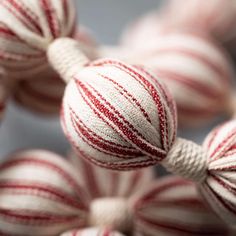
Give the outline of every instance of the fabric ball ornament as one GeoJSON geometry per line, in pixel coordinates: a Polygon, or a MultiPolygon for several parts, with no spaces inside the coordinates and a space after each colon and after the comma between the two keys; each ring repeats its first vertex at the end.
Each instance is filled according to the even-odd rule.
{"type": "Polygon", "coordinates": [[[38,74],[34,76],[34,80],[21,80],[17,82],[14,88],[13,93],[13,98],[16,104],[32,112],[47,115],[58,115],[59,113],[65,88],[65,84],[60,78],[53,70],[48,68],[47,70],[38,74]]]}
{"type": "Polygon", "coordinates": [[[148,49],[138,51],[126,59],[130,62],[140,64],[148,67],[160,78],[164,81],[171,92],[177,104],[178,112],[178,120],[181,125],[186,126],[195,126],[209,122],[217,115],[221,113],[230,113],[230,116],[234,112],[231,107],[231,100],[233,96],[230,87],[230,82],[233,77],[232,63],[223,50],[209,38],[203,35],[199,35],[185,32],[179,33],[176,32],[163,35],[155,40],[155,44],[148,49]]]}
{"type": "Polygon", "coordinates": [[[176,129],[176,118],[175,107],[173,100],[159,80],[143,68],[134,67],[119,61],[102,59],[90,64],[75,75],[67,86],[64,97],[61,118],[65,133],[72,144],[80,154],[90,161],[99,165],[110,169],[123,170],[145,167],[156,164],[163,159],[173,143],[175,139],[176,129]]]}
{"type": "MultiPolygon", "coordinates": [[[[58,115],[60,110],[66,84],[61,79],[59,75],[52,69],[49,66],[47,69],[34,75],[34,79],[28,78],[20,80],[15,82],[13,93],[13,98],[17,104],[33,112],[45,115],[58,115]]],[[[77,40],[82,47],[83,51],[90,60],[97,58],[95,54],[97,45],[96,44],[88,29],[82,26],[79,30],[77,30],[73,38],[77,40]]]]}
{"type": "Polygon", "coordinates": [[[76,230],[76,229],[65,233],[60,236],[124,236],[123,234],[116,232],[109,230],[111,229],[95,228],[90,228],[81,230],[80,229],[76,230]]]}
{"type": "Polygon", "coordinates": [[[198,0],[187,0],[183,7],[178,0],[170,0],[167,6],[163,11],[166,23],[172,27],[181,28],[187,28],[206,32],[215,37],[221,42],[226,44],[232,41],[235,41],[236,37],[235,23],[236,21],[236,4],[235,0],[209,0],[203,3],[198,0]]]}
{"type": "Polygon", "coordinates": [[[75,29],[75,7],[72,0],[37,0],[39,1],[31,0],[2,0],[0,4],[0,50],[1,56],[0,65],[6,68],[9,73],[9,77],[19,78],[26,77],[34,78],[34,75],[45,70],[48,66],[48,64],[45,52],[48,46],[55,38],[69,36],[73,36],[75,29]]]}
{"type": "Polygon", "coordinates": [[[193,184],[184,180],[174,177],[154,181],[151,177],[151,169],[146,169],[125,173],[121,172],[117,173],[109,170],[101,169],[97,172],[95,167],[81,161],[72,156],[70,162],[53,153],[41,150],[30,150],[16,153],[0,165],[0,232],[4,235],[34,235],[38,236],[75,235],[94,235],[113,235],[113,230],[122,232],[126,235],[134,235],[151,236],[162,235],[175,236],[184,232],[186,236],[199,235],[228,235],[229,229],[204,205],[193,184]],[[109,194],[94,196],[88,186],[92,187],[94,180],[99,181],[97,185],[99,191],[103,189],[109,194]],[[125,184],[130,185],[144,186],[140,191],[132,190],[128,194],[122,191],[126,189],[125,184]],[[113,185],[103,185],[105,181],[114,176],[116,181],[113,185]],[[92,172],[84,172],[83,176],[78,172],[85,167],[92,172]],[[91,230],[86,227],[96,227],[91,230]],[[102,171],[107,173],[101,176],[102,171]]]}

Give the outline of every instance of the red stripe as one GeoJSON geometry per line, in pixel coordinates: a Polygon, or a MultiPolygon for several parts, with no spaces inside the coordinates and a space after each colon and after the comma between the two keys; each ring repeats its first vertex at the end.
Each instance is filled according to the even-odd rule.
{"type": "Polygon", "coordinates": [[[38,23],[39,22],[39,20],[37,16],[25,5],[24,6],[22,1],[19,5],[15,0],[7,0],[8,3],[19,13],[20,13],[21,17],[25,18],[25,24],[26,24],[31,28],[29,24],[28,25],[29,21],[40,35],[43,35],[42,31],[38,23]],[[32,15],[34,15],[34,18],[36,19],[33,19],[32,15]],[[29,13],[31,14],[28,14],[29,13]],[[37,21],[38,19],[38,22],[37,21]]]}
{"type": "Polygon", "coordinates": [[[58,37],[59,35],[58,29],[59,30],[57,23],[57,19],[58,21],[55,10],[51,4],[51,1],[49,0],[40,0],[40,3],[47,19],[48,25],[52,35],[54,39],[58,37]]]}

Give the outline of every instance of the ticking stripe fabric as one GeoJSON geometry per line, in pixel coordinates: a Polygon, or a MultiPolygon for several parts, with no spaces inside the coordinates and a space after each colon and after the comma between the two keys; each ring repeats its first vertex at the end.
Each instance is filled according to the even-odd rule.
{"type": "Polygon", "coordinates": [[[29,77],[33,78],[33,74],[43,70],[48,66],[46,58],[45,51],[52,40],[59,37],[68,36],[73,35],[75,28],[75,8],[72,0],[36,0],[1,0],[0,5],[0,65],[4,66],[9,73],[9,77],[20,78],[25,77],[29,77]]]}
{"type": "Polygon", "coordinates": [[[224,51],[209,38],[203,35],[198,35],[190,33],[165,33],[167,34],[155,38],[155,42],[148,44],[144,50],[139,50],[130,57],[129,62],[140,64],[150,68],[160,78],[164,81],[171,92],[177,104],[178,112],[178,119],[181,126],[192,126],[202,124],[212,119],[221,112],[227,112],[234,113],[230,109],[231,92],[230,87],[230,82],[233,77],[232,65],[231,61],[224,51]]]}

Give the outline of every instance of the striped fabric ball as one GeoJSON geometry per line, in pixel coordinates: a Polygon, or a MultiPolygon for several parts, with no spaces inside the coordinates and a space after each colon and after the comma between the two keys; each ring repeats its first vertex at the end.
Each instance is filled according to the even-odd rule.
{"type": "Polygon", "coordinates": [[[154,179],[154,174],[151,168],[146,168],[134,171],[122,172],[118,172],[109,170],[93,165],[88,162],[84,161],[83,157],[78,153],[71,152],[69,155],[69,160],[76,169],[76,172],[80,180],[81,184],[86,190],[90,200],[97,198],[106,198],[111,197],[124,198],[128,198],[135,194],[137,194],[143,186],[148,186],[154,179]]]}
{"type": "Polygon", "coordinates": [[[59,156],[50,152],[39,150],[34,150],[30,151],[24,151],[17,153],[5,162],[0,165],[0,229],[1,235],[47,236],[58,235],[58,234],[77,227],[83,227],[85,224],[85,220],[88,210],[88,204],[86,195],[81,187],[74,168],[59,156]]]}
{"type": "Polygon", "coordinates": [[[216,217],[210,209],[206,207],[200,195],[197,190],[197,187],[192,183],[177,177],[165,177],[164,179],[159,179],[153,184],[146,188],[141,195],[137,196],[134,202],[134,214],[136,219],[135,230],[143,236],[198,236],[205,235],[223,236],[230,235],[230,230],[222,223],[220,219],[216,217]]]}
{"type": "Polygon", "coordinates": [[[88,229],[79,230],[81,229],[76,230],[76,229],[65,233],[60,236],[124,236],[123,234],[116,232],[109,230],[111,229],[95,228],[86,228],[88,229]]]}
{"type": "Polygon", "coordinates": [[[122,170],[126,170],[154,165],[162,160],[167,154],[175,139],[176,133],[176,112],[172,97],[156,77],[143,68],[131,66],[116,60],[97,60],[77,73],[67,86],[64,97],[61,119],[65,133],[73,146],[83,157],[93,163],[111,169],[122,170]]]}
{"type": "Polygon", "coordinates": [[[183,27],[206,32],[214,36],[221,42],[226,43],[236,39],[236,32],[235,28],[236,18],[236,4],[235,0],[209,0],[203,3],[198,0],[189,0],[183,5],[179,4],[179,0],[170,0],[169,3],[164,11],[165,15],[165,21],[173,27],[183,27]]]}
{"type": "MultiPolygon", "coordinates": [[[[17,104],[29,110],[30,111],[45,115],[54,115],[58,116],[60,110],[66,84],[61,80],[60,76],[49,67],[47,69],[33,76],[35,79],[29,78],[23,79],[15,82],[13,97],[17,104]]],[[[86,56],[92,60],[97,57],[95,54],[97,46],[94,39],[89,31],[86,27],[82,27],[78,30],[77,30],[73,38],[77,40],[81,45],[82,49],[86,56]]]]}
{"type": "Polygon", "coordinates": [[[177,104],[179,123],[184,126],[193,126],[205,123],[214,118],[218,113],[228,112],[228,108],[230,103],[231,98],[230,81],[233,76],[231,62],[225,53],[209,38],[202,35],[198,35],[184,32],[180,33],[175,32],[163,35],[156,40],[154,45],[149,48],[130,56],[129,62],[141,64],[150,68],[160,78],[164,81],[171,92],[177,104]]]}
{"type": "Polygon", "coordinates": [[[235,173],[236,167],[235,163],[236,159],[236,120],[233,120],[218,127],[209,134],[205,141],[203,146],[208,152],[209,159],[208,162],[208,178],[201,187],[201,191],[203,195],[208,201],[208,202],[212,207],[212,209],[216,211],[222,219],[225,219],[232,224],[235,225],[235,214],[236,210],[235,201],[236,197],[235,186],[235,180],[236,178],[235,173]]]}
{"type": "Polygon", "coordinates": [[[62,99],[64,93],[65,87],[65,83],[61,79],[52,69],[49,68],[44,71],[35,75],[33,80],[27,80],[29,79],[17,81],[13,91],[13,98],[17,105],[23,107],[32,112],[41,114],[46,115],[58,115],[61,107],[62,99]]]}
{"type": "Polygon", "coordinates": [[[69,36],[73,34],[75,29],[75,7],[72,0],[37,0],[39,1],[31,0],[0,0],[0,53],[1,57],[0,64],[6,68],[9,73],[9,76],[16,78],[29,77],[33,78],[33,75],[48,68],[48,64],[45,51],[49,45],[55,38],[69,36]]]}

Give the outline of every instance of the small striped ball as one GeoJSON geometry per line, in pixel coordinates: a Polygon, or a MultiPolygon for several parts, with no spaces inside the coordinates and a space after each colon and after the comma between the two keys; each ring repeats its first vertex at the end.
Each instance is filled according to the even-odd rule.
{"type": "Polygon", "coordinates": [[[29,77],[33,78],[33,75],[48,68],[48,64],[45,51],[46,51],[49,44],[56,38],[61,37],[72,36],[75,30],[75,23],[76,19],[75,14],[75,8],[73,0],[0,0],[0,7],[0,65],[5,67],[9,73],[9,77],[16,78],[29,77]]]}
{"type": "Polygon", "coordinates": [[[72,145],[83,157],[91,162],[106,168],[120,170],[128,170],[153,165],[165,158],[175,139],[176,133],[176,114],[174,102],[167,90],[157,78],[145,69],[141,67],[134,67],[116,60],[102,59],[94,62],[77,73],[67,86],[64,97],[61,118],[64,131],[72,145]]]}
{"type": "MultiPolygon", "coordinates": [[[[23,107],[32,112],[44,115],[51,116],[58,116],[60,110],[65,88],[65,82],[63,82],[58,74],[49,66],[47,69],[34,75],[33,78],[25,78],[21,80],[17,80],[14,85],[13,98],[19,106],[23,107]]],[[[96,58],[95,52],[97,46],[94,39],[89,31],[86,27],[82,26],[79,30],[76,31],[73,37],[81,44],[82,50],[86,55],[91,60],[96,58]]]]}
{"type": "Polygon", "coordinates": [[[0,229],[1,235],[28,236],[51,236],[60,234],[76,227],[84,227],[88,208],[87,197],[80,185],[79,179],[76,174],[76,170],[61,157],[56,154],[47,151],[39,150],[29,150],[20,152],[12,155],[10,159],[0,165],[0,229]]]}
{"type": "Polygon", "coordinates": [[[113,197],[120,198],[125,198],[127,199],[136,194],[142,189],[142,186],[147,186],[151,184],[154,180],[154,174],[152,168],[148,168],[140,169],[135,171],[123,172],[119,172],[108,170],[92,164],[84,160],[82,154],[73,152],[69,153],[69,160],[76,169],[76,172],[80,180],[81,184],[87,192],[91,201],[97,198],[109,198],[113,197]]]}
{"type": "Polygon", "coordinates": [[[31,112],[46,115],[58,115],[61,107],[62,99],[64,93],[65,87],[65,83],[61,79],[52,69],[49,68],[42,72],[35,75],[33,80],[25,79],[27,80],[21,80],[17,82],[14,88],[12,97],[18,106],[25,108],[31,112]]]}
{"type": "Polygon", "coordinates": [[[61,235],[62,236],[124,236],[123,234],[113,231],[109,230],[111,229],[95,228],[89,228],[85,229],[77,229],[70,231],[67,232],[61,235]]]}
{"type": "Polygon", "coordinates": [[[206,123],[220,113],[227,112],[231,98],[230,82],[233,76],[231,61],[222,49],[209,38],[204,35],[194,34],[187,32],[175,32],[163,35],[156,40],[156,44],[147,49],[138,52],[130,57],[129,61],[134,63],[141,64],[149,68],[160,78],[164,81],[171,92],[177,104],[179,124],[186,126],[191,126],[206,123]]]}
{"type": "Polygon", "coordinates": [[[232,120],[218,127],[211,132],[207,137],[205,141],[203,146],[208,152],[209,159],[208,160],[208,177],[206,181],[201,185],[200,189],[203,195],[211,206],[213,210],[217,212],[220,217],[225,220],[230,224],[235,225],[236,219],[236,210],[235,201],[236,197],[235,184],[236,175],[235,174],[236,168],[235,164],[236,160],[236,120],[232,120]]]}
{"type": "Polygon", "coordinates": [[[146,236],[199,236],[203,235],[212,236],[230,236],[230,230],[222,222],[204,203],[199,193],[198,193],[196,185],[190,182],[180,178],[172,176],[173,177],[165,177],[161,180],[160,178],[153,184],[146,188],[141,195],[135,197],[138,197],[134,202],[135,227],[134,231],[139,233],[139,235],[146,236]]]}

